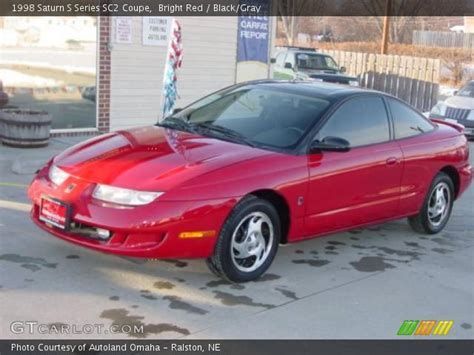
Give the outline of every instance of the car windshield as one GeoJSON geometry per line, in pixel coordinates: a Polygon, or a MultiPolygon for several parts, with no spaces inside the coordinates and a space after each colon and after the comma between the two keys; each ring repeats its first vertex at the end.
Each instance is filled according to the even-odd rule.
{"type": "Polygon", "coordinates": [[[470,83],[464,86],[457,94],[457,96],[460,96],[474,98],[474,82],[470,82],[470,83]]]}
{"type": "Polygon", "coordinates": [[[296,60],[296,64],[297,68],[302,69],[327,70],[339,70],[337,63],[329,56],[327,56],[318,54],[300,53],[295,54],[296,60]]]}
{"type": "Polygon", "coordinates": [[[329,105],[329,101],[322,99],[277,89],[273,87],[259,87],[247,86],[224,90],[204,98],[194,103],[178,113],[165,119],[160,125],[222,139],[244,144],[279,150],[288,150],[297,145],[310,128],[322,115],[329,105]]]}

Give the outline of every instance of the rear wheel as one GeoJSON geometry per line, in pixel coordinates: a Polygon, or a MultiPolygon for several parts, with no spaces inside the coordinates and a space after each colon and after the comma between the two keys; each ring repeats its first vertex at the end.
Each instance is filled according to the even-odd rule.
{"type": "Polygon", "coordinates": [[[277,250],[281,232],[279,217],[275,207],[267,201],[253,196],[247,196],[234,209],[226,221],[219,236],[213,256],[208,259],[207,263],[212,272],[233,282],[244,282],[256,279],[266,271],[272,262],[277,250]]]}
{"type": "Polygon", "coordinates": [[[435,178],[426,197],[422,207],[418,215],[409,218],[409,222],[412,228],[419,233],[432,234],[438,233],[445,227],[449,219],[451,213],[454,197],[454,186],[452,180],[447,174],[440,172],[435,178]]]}

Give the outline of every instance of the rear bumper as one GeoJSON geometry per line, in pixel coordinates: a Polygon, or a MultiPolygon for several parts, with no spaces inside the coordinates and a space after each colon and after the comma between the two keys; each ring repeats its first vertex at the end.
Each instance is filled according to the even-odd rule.
{"type": "MultiPolygon", "coordinates": [[[[40,175],[31,184],[28,193],[33,203],[31,217],[35,224],[45,231],[63,240],[85,247],[107,253],[136,257],[153,258],[205,258],[211,256],[223,222],[235,204],[234,200],[182,201],[156,201],[150,205],[131,209],[120,209],[103,206],[92,200],[83,194],[73,199],[53,188],[47,179],[40,175]],[[43,195],[51,196],[70,204],[72,208],[71,222],[78,225],[109,230],[112,235],[105,240],[85,235],[76,229],[64,230],[47,224],[39,219],[40,200],[43,195]],[[181,232],[215,231],[214,235],[197,238],[180,238],[181,232]]],[[[84,188],[85,194],[90,189],[84,188]]]]}
{"type": "Polygon", "coordinates": [[[458,198],[464,191],[466,191],[471,184],[472,183],[473,175],[473,168],[469,163],[458,170],[460,178],[460,186],[458,194],[458,198]]]}

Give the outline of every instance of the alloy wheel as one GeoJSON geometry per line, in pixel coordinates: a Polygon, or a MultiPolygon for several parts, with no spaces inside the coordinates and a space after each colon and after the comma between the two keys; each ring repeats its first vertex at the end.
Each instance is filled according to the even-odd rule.
{"type": "Polygon", "coordinates": [[[445,220],[449,214],[451,203],[451,193],[448,185],[444,182],[440,182],[433,190],[429,200],[428,209],[428,217],[429,221],[432,225],[436,227],[442,224],[445,220]]]}
{"type": "Polygon", "coordinates": [[[261,266],[267,259],[273,245],[274,229],[272,222],[268,215],[262,212],[252,212],[243,218],[233,232],[231,246],[231,252],[232,260],[236,268],[243,272],[252,272],[261,266]]]}

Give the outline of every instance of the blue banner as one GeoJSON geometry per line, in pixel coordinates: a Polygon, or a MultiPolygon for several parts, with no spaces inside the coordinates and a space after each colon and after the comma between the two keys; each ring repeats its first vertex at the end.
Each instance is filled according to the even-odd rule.
{"type": "MultiPolygon", "coordinates": [[[[267,64],[268,62],[268,57],[270,29],[269,20],[268,16],[239,16],[238,21],[238,39],[237,62],[250,61],[255,61],[267,64]]],[[[269,4],[269,0],[253,0],[245,2],[248,4],[262,6],[262,9],[268,8],[269,4]]]]}

